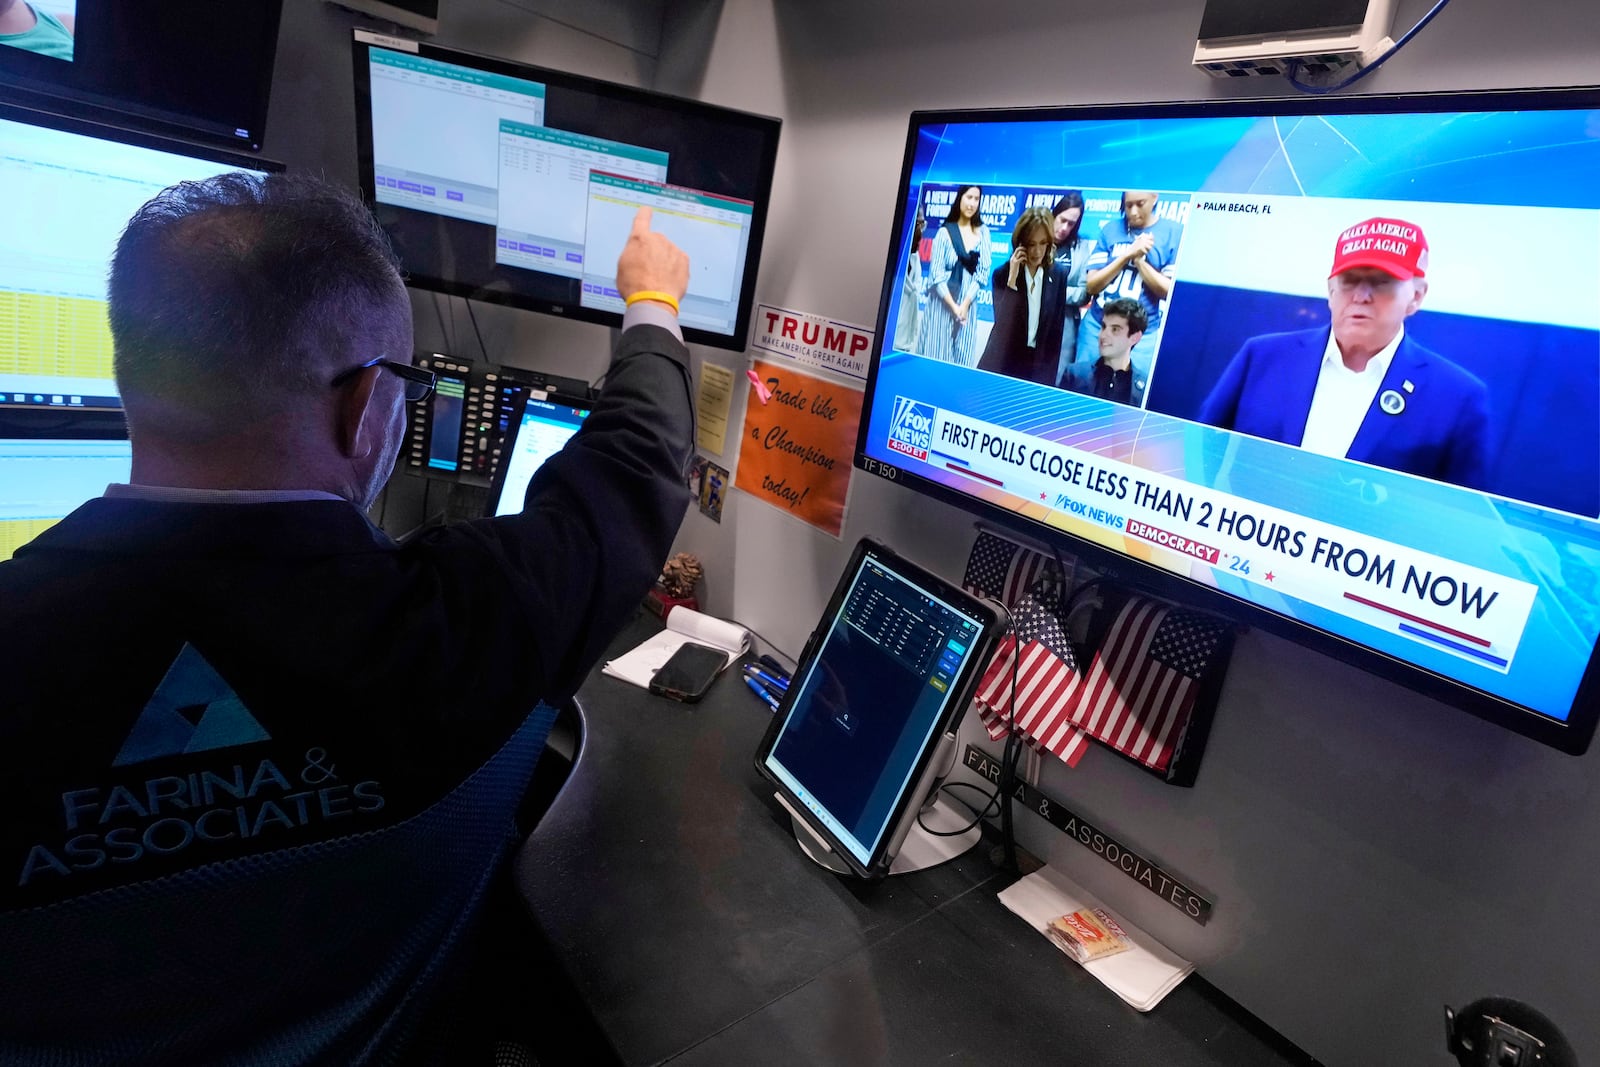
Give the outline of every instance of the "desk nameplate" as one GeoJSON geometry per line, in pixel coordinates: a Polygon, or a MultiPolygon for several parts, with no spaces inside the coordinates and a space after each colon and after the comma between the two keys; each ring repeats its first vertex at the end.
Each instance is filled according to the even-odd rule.
{"type": "MultiPolygon", "coordinates": [[[[1130,849],[1105,831],[1019,779],[1012,795],[1014,800],[1052,824],[1071,838],[1115,867],[1146,890],[1159,897],[1197,924],[1206,925],[1211,915],[1214,903],[1202,896],[1177,877],[1130,849]]],[[[998,786],[1001,773],[1001,760],[970,744],[966,748],[963,762],[966,767],[998,786]]]]}

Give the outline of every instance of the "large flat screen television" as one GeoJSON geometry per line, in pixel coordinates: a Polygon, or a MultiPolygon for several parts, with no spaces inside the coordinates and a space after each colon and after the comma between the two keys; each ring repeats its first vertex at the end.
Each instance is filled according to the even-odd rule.
{"type": "Polygon", "coordinates": [[[620,324],[623,303],[615,286],[615,263],[638,207],[653,208],[653,226],[689,253],[692,275],[679,317],[686,339],[738,351],[745,345],[781,123],[774,119],[569,74],[356,30],[354,56],[360,181],[414,286],[609,325],[620,324]]]}
{"type": "Polygon", "coordinates": [[[0,4],[0,87],[11,101],[161,133],[178,133],[253,151],[262,145],[283,0],[162,0],[153,3],[124,0],[14,0],[0,4]]]}
{"type": "Polygon", "coordinates": [[[12,222],[0,229],[0,411],[33,408],[117,409],[121,406],[113,378],[111,336],[107,317],[106,286],[111,255],[127,221],[144,202],[169,185],[238,169],[259,173],[282,170],[280,163],[0,104],[0,203],[12,205],[12,222]]]}
{"type": "Polygon", "coordinates": [[[856,461],[861,468],[1072,548],[1125,582],[1218,609],[1396,680],[1567,752],[1584,752],[1596,725],[1600,614],[1600,183],[1600,88],[920,113],[911,116],[856,461]]]}

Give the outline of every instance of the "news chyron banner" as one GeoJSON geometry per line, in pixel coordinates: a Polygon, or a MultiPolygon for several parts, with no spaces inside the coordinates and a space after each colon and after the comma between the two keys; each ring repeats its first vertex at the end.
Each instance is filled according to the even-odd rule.
{"type": "Polygon", "coordinates": [[[1532,584],[1140,467],[1033,437],[1008,428],[899,398],[888,447],[914,457],[936,456],[954,469],[1091,526],[1094,540],[1154,562],[1160,549],[1169,570],[1179,558],[1193,575],[1212,568],[1247,583],[1376,625],[1392,627],[1504,671],[1516,653],[1537,591],[1532,584]]]}
{"type": "MultiPolygon", "coordinates": [[[[1140,230],[1154,230],[1166,280],[1137,297],[1160,327],[1130,349],[1107,332],[1060,360],[1067,372],[1050,383],[996,374],[887,345],[877,360],[863,453],[868,470],[911,473],[1553,717],[1566,718],[1600,631],[1600,237],[1600,187],[1580,176],[1600,171],[1600,113],[1501,113],[1468,115],[1355,115],[1294,119],[1164,120],[939,124],[919,137],[901,224],[908,256],[918,210],[928,219],[922,244],[972,171],[981,183],[998,264],[1003,226],[1030,203],[1064,187],[1084,190],[1083,239],[1099,238],[1111,263],[1127,256],[1140,230]],[[1530,292],[1512,292],[1494,234],[1560,234],[1560,269],[1542,273],[1530,292]],[[1169,224],[1124,221],[1120,188],[1134,189],[1169,224]],[[1360,382],[1334,374],[1346,350],[1372,352],[1360,382]]],[[[895,323],[909,290],[892,285],[886,321],[895,323]]]]}
{"type": "MultiPolygon", "coordinates": [[[[1095,398],[1071,396],[1052,415],[1089,428],[1055,440],[1017,427],[1030,404],[1003,387],[982,409],[988,418],[915,399],[939,393],[927,380],[947,377],[956,368],[896,366],[894,370],[931,371],[931,375],[882,375],[875,406],[884,408],[886,460],[1098,543],[1339,633],[1361,632],[1365,642],[1424,663],[1450,657],[1456,666],[1508,676],[1523,651],[1540,583],[1470,562],[1485,553],[1450,550],[1462,540],[1460,529],[1435,529],[1436,552],[1419,549],[1415,530],[1399,529],[1390,538],[1227,491],[1230,485],[1250,486],[1266,458],[1255,454],[1266,442],[1246,442],[1244,449],[1211,439],[1229,435],[1204,427],[1146,427],[1146,421],[1168,421],[1132,411],[1107,416],[1095,398]]],[[[1405,479],[1379,476],[1355,486],[1328,472],[1334,497],[1386,495],[1405,479]]],[[[1458,508],[1437,501],[1423,515],[1447,527],[1464,519],[1458,508]]],[[[1551,650],[1534,641],[1532,663],[1551,650]]],[[[1408,493],[1394,497],[1398,506],[1419,495],[1408,493]]]]}

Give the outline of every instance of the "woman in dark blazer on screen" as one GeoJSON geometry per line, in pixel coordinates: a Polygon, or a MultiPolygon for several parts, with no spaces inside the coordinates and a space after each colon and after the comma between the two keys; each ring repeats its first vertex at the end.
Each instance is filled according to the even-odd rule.
{"type": "Polygon", "coordinates": [[[1054,264],[1054,218],[1043,206],[1025,209],[1013,230],[1011,257],[992,273],[994,325],[978,364],[978,368],[1053,386],[1062,342],[1065,309],[1062,276],[1054,264]]]}

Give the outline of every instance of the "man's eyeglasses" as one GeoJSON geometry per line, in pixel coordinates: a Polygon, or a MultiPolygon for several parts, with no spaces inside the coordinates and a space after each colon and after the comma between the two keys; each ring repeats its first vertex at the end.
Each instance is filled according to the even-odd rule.
{"type": "Polygon", "coordinates": [[[330,383],[330,387],[338,387],[365,369],[375,366],[381,366],[393,372],[403,379],[405,384],[405,401],[415,403],[425,400],[435,390],[436,376],[433,372],[421,369],[380,356],[360,365],[341,372],[330,383]]]}

